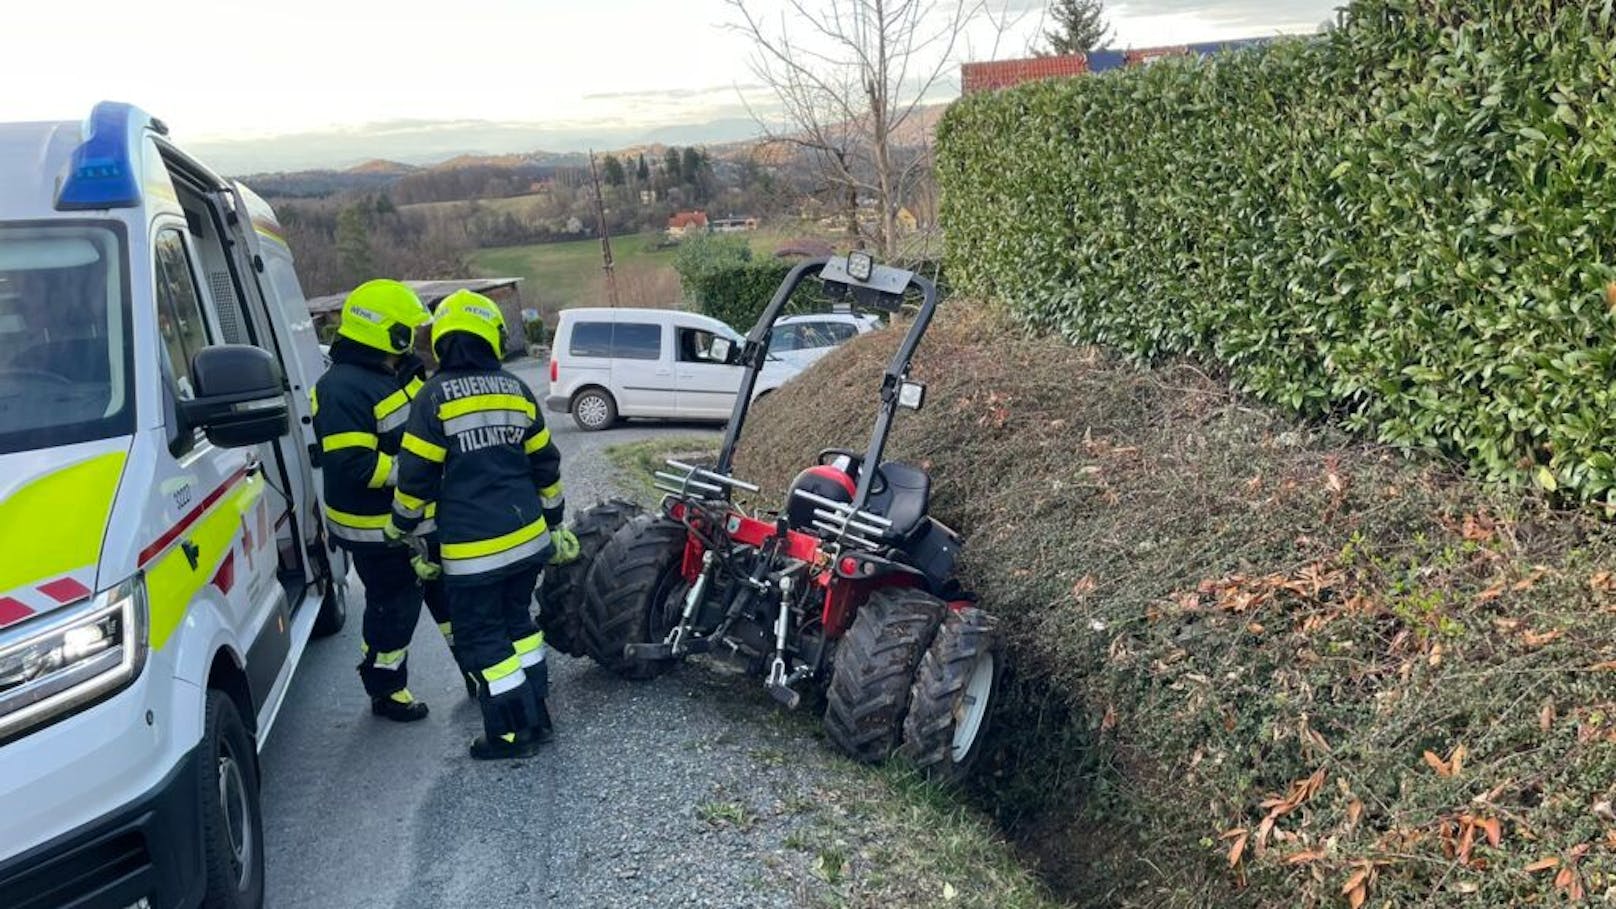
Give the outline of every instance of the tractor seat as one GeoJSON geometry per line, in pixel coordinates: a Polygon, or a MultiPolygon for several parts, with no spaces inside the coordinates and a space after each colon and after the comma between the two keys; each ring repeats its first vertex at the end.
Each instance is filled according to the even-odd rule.
{"type": "Polygon", "coordinates": [[[880,475],[886,482],[880,493],[871,495],[867,510],[893,522],[887,537],[901,542],[909,540],[923,524],[929,512],[930,478],[923,470],[901,462],[885,462],[880,469],[880,475]]]}

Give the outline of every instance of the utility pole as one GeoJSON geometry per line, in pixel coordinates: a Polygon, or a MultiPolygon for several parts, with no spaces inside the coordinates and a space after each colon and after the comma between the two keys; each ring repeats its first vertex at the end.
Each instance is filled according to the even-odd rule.
{"type": "Polygon", "coordinates": [[[595,197],[597,216],[597,223],[602,245],[603,267],[610,306],[615,309],[620,305],[615,280],[614,265],[605,215],[601,183],[594,152],[590,149],[590,167],[595,197]]]}

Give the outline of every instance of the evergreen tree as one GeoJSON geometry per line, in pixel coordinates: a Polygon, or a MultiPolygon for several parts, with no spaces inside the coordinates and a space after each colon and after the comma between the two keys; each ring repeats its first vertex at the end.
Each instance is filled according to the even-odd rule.
{"type": "Polygon", "coordinates": [[[704,163],[702,153],[694,147],[687,147],[683,152],[680,172],[682,183],[695,186],[704,163]]]}
{"type": "Polygon", "coordinates": [[[614,155],[608,154],[604,156],[602,169],[604,182],[611,186],[623,186],[626,181],[626,175],[623,163],[614,155]]]}
{"type": "Polygon", "coordinates": [[[648,183],[650,178],[650,172],[643,151],[639,156],[636,174],[637,180],[642,185],[648,183]]]}
{"type": "Polygon", "coordinates": [[[680,151],[677,147],[670,146],[665,152],[664,161],[664,171],[665,177],[669,184],[675,185],[681,182],[681,163],[682,159],[680,151]]]}
{"type": "Polygon", "coordinates": [[[1050,45],[1045,53],[1053,55],[1064,55],[1086,53],[1103,47],[1111,36],[1110,24],[1105,20],[1102,0],[1055,0],[1050,10],[1050,16],[1056,27],[1044,33],[1050,45]]]}
{"type": "Polygon", "coordinates": [[[349,286],[355,286],[373,277],[373,261],[364,209],[359,205],[352,205],[341,210],[338,220],[335,235],[335,243],[343,276],[349,286]]]}

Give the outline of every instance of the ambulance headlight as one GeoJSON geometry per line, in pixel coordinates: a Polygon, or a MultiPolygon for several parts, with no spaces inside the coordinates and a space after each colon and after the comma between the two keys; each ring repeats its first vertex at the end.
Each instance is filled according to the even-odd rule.
{"type": "Polygon", "coordinates": [[[147,654],[147,602],[143,578],[138,575],[82,603],[42,615],[0,633],[0,742],[98,702],[128,686],[142,672],[147,654]]]}

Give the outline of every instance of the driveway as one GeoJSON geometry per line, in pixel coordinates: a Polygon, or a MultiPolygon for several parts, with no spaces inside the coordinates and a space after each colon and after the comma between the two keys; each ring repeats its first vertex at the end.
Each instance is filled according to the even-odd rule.
{"type": "MultiPolygon", "coordinates": [[[[792,906],[805,897],[769,870],[783,861],[781,844],[797,823],[778,807],[783,799],[811,799],[816,785],[835,768],[827,752],[796,725],[771,721],[771,704],[753,684],[706,668],[687,666],[649,685],[622,682],[585,661],[550,654],[557,740],[532,761],[477,764],[465,752],[481,721],[475,704],[467,699],[442,640],[425,612],[411,649],[411,689],[433,709],[424,722],[402,726],[372,718],[357,678],[360,622],[357,607],[341,635],[312,643],[264,752],[268,907],[653,906],[792,906]]],[[[610,468],[602,453],[610,445],[663,435],[717,434],[710,428],[634,425],[602,433],[579,433],[568,418],[552,418],[571,508],[582,508],[614,493],[610,468]]],[[[538,387],[538,363],[519,364],[518,373],[538,387]]],[[[356,605],[363,592],[355,579],[349,595],[356,605]]]]}

